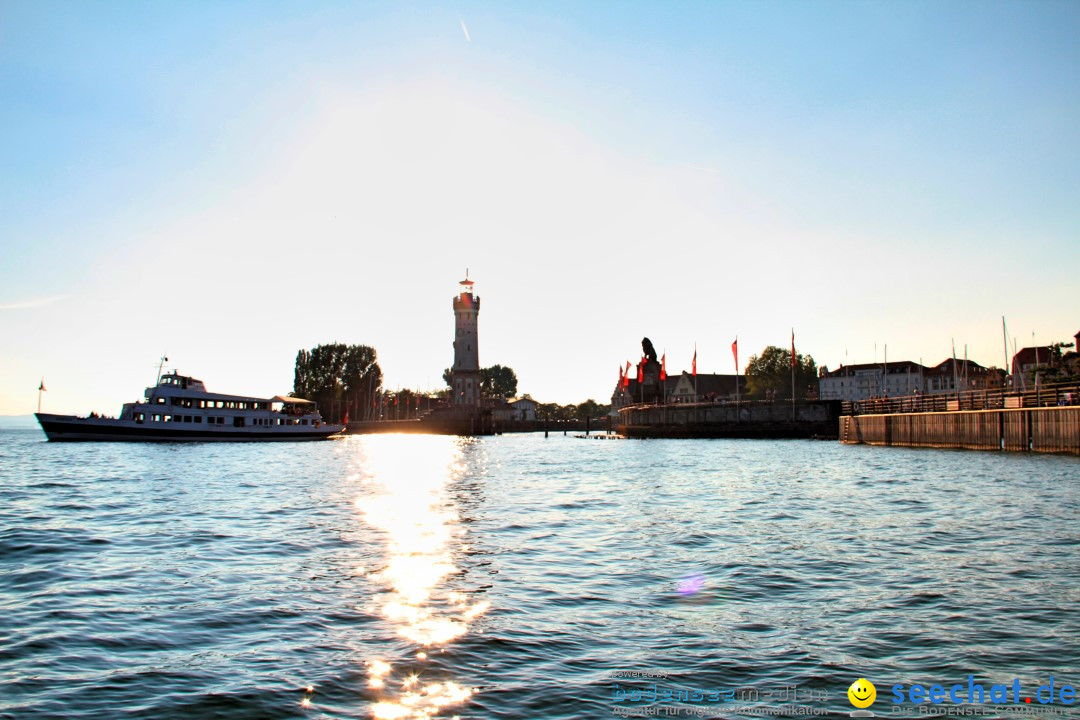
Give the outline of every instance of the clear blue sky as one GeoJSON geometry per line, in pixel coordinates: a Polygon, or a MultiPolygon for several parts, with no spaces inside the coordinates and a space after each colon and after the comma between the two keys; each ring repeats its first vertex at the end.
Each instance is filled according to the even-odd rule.
{"type": "Polygon", "coordinates": [[[701,371],[732,372],[730,345],[737,333],[744,358],[768,344],[785,345],[794,326],[798,348],[831,367],[878,358],[941,361],[956,346],[984,365],[1002,364],[1001,315],[1020,346],[1069,339],[1080,327],[1080,4],[1072,2],[336,3],[66,3],[0,1],[0,415],[32,411],[39,377],[47,379],[46,410],[115,412],[151,381],[160,354],[218,391],[269,394],[289,391],[296,350],[334,340],[375,345],[390,387],[436,388],[452,357],[452,294],[468,266],[481,297],[481,363],[515,367],[522,392],[557,403],[609,398],[620,363],[638,358],[643,334],[667,354],[669,371],[687,367],[696,342],[701,371]]]}

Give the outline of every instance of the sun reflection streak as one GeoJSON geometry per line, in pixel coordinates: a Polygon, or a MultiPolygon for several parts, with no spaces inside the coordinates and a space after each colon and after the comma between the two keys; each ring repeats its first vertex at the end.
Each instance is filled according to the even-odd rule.
{"type": "MultiPolygon", "coordinates": [[[[376,572],[357,571],[387,588],[376,601],[379,614],[394,625],[399,636],[421,647],[412,663],[426,661],[430,648],[442,646],[466,634],[476,619],[491,608],[487,601],[472,602],[468,594],[445,588],[446,581],[459,570],[454,563],[455,544],[466,533],[449,493],[450,484],[465,469],[461,444],[453,438],[429,436],[384,436],[365,437],[365,454],[371,470],[366,478],[356,477],[364,492],[355,505],[364,523],[384,534],[386,546],[385,564],[376,572]]],[[[381,719],[434,717],[448,707],[463,704],[474,691],[451,681],[426,681],[407,662],[397,671],[384,659],[372,659],[367,662],[368,685],[377,697],[372,706],[372,716],[381,719]]]]}

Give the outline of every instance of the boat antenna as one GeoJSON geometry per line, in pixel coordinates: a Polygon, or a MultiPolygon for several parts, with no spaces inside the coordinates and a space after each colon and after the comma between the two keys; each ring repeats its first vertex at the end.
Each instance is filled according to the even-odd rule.
{"type": "Polygon", "coordinates": [[[160,360],[158,371],[157,378],[155,382],[155,386],[159,384],[162,372],[162,369],[164,365],[168,360],[167,356],[163,355],[160,360]]]}

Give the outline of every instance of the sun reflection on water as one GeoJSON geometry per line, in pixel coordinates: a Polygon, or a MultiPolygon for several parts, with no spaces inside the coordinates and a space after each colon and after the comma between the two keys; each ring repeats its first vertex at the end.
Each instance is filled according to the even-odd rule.
{"type": "Polygon", "coordinates": [[[363,493],[355,503],[364,523],[385,534],[385,565],[369,572],[364,567],[357,570],[387,588],[375,601],[380,615],[393,625],[399,636],[419,646],[414,661],[402,661],[397,668],[383,658],[368,659],[366,666],[369,689],[377,698],[372,707],[373,717],[383,720],[398,718],[429,718],[466,701],[474,690],[452,681],[433,682],[422,679],[430,649],[439,648],[466,634],[474,620],[490,608],[488,601],[472,601],[468,594],[447,588],[448,578],[459,571],[454,562],[454,550],[465,550],[459,541],[466,533],[450,493],[450,484],[464,472],[463,441],[452,437],[397,435],[363,437],[362,441],[367,470],[356,478],[363,484],[363,493]]]}

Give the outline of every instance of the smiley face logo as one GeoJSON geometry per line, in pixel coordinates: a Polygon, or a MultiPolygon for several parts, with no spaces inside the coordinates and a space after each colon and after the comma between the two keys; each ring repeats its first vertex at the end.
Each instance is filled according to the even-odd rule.
{"type": "Polygon", "coordinates": [[[874,685],[864,678],[860,678],[851,685],[848,690],[848,697],[851,704],[857,708],[866,708],[873,704],[876,698],[876,689],[874,685]]]}

